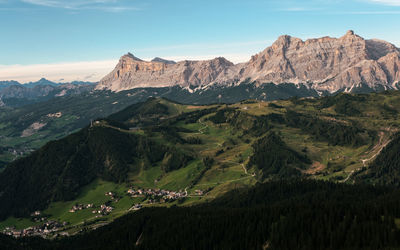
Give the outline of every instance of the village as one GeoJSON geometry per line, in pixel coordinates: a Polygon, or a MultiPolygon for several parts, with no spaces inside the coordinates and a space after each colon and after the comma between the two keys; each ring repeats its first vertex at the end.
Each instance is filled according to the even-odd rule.
{"type": "MultiPolygon", "coordinates": [[[[14,226],[6,227],[1,233],[12,236],[16,238],[28,236],[39,236],[45,238],[57,235],[64,236],[68,236],[68,233],[63,231],[70,223],[65,221],[61,222],[48,219],[47,215],[43,215],[41,211],[34,211],[31,215],[31,221],[40,224],[22,229],[18,229],[14,226]]],[[[163,189],[156,189],[132,188],[134,187],[127,189],[127,195],[132,198],[143,197],[142,201],[148,204],[157,204],[169,202],[189,197],[187,190],[172,191],[163,189]]],[[[92,209],[91,213],[95,214],[95,218],[97,218],[109,215],[115,208],[111,206],[112,202],[116,203],[122,198],[115,193],[110,191],[103,194],[111,199],[104,204],[98,205],[91,203],[83,204],[77,203],[68,210],[69,213],[76,213],[83,210],[92,209]]],[[[139,210],[144,206],[140,203],[135,203],[127,211],[134,211],[139,210]]],[[[195,190],[195,196],[203,196],[203,191],[199,190],[195,190]]]]}
{"type": "MultiPolygon", "coordinates": [[[[49,235],[59,231],[69,224],[68,222],[62,222],[62,223],[52,220],[51,220],[39,225],[33,226],[20,230],[19,230],[14,227],[7,227],[3,230],[3,234],[9,235],[15,237],[15,238],[31,236],[39,236],[44,238],[49,235]]],[[[60,235],[67,235],[69,234],[65,233],[61,232],[60,235]]]]}
{"type": "Polygon", "coordinates": [[[172,191],[161,189],[142,189],[140,188],[136,190],[132,188],[131,188],[126,192],[132,197],[143,197],[147,198],[147,203],[151,203],[150,204],[158,202],[162,203],[165,202],[172,201],[187,197],[188,195],[187,191],[172,191]]]}

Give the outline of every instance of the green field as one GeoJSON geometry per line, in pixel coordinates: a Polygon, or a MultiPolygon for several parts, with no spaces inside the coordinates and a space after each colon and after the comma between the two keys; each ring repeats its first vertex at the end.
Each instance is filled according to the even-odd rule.
{"type": "MultiPolygon", "coordinates": [[[[361,95],[356,97],[344,95],[322,99],[313,99],[274,101],[274,106],[267,102],[239,103],[230,105],[190,106],[173,103],[159,98],[159,103],[168,107],[167,115],[156,117],[152,113],[150,117],[159,121],[158,125],[176,129],[176,134],[184,140],[197,138],[202,143],[181,143],[173,142],[166,132],[155,130],[150,132],[141,122],[137,126],[141,129],[133,130],[123,129],[102,121],[95,126],[111,128],[127,134],[139,134],[161,144],[175,147],[180,151],[193,156],[186,166],[170,171],[163,171],[163,162],[150,164],[144,160],[137,161],[132,165],[126,181],[122,183],[113,183],[98,179],[83,188],[77,198],[72,201],[53,202],[42,213],[52,220],[69,222],[68,231],[73,232],[95,220],[99,220],[90,208],[70,214],[69,209],[76,204],[87,204],[92,203],[97,207],[109,201],[115,209],[110,215],[102,217],[98,223],[104,223],[124,214],[136,203],[147,203],[141,198],[131,198],[126,193],[129,187],[141,188],[164,189],[172,191],[188,191],[188,196],[185,200],[162,204],[155,204],[155,206],[190,205],[212,199],[235,188],[254,185],[259,179],[260,169],[254,164],[249,163],[254,151],[253,146],[259,139],[272,132],[276,133],[286,146],[299,154],[306,155],[309,161],[305,169],[298,169],[302,175],[312,178],[352,183],[351,175],[354,171],[367,166],[390,140],[392,135],[400,129],[400,121],[397,116],[400,111],[400,95],[397,91],[380,94],[361,95]],[[315,128],[306,123],[291,123],[286,116],[289,111],[298,113],[301,119],[313,119],[321,124],[321,132],[325,127],[353,129],[363,143],[350,143],[340,136],[336,143],[334,135],[330,137],[325,136],[326,131],[316,135],[315,128]],[[259,119],[263,121],[264,117],[272,117],[267,123],[270,128],[257,132],[259,119]],[[184,115],[207,110],[216,109],[191,120],[184,115]],[[118,202],[111,201],[104,193],[112,191],[121,198],[118,202]],[[212,120],[220,112],[225,112],[224,122],[216,122],[212,120]],[[204,159],[208,157],[213,159],[211,166],[205,166],[204,159]],[[273,116],[284,117],[284,121],[273,120],[273,116]],[[198,190],[204,191],[204,195],[195,195],[198,190]],[[332,105],[330,98],[335,98],[332,105]]],[[[35,224],[29,219],[17,219],[11,217],[0,223],[0,230],[7,226],[22,228],[35,224]]],[[[149,118],[142,115],[128,120],[136,122],[144,121],[148,122],[149,118]]],[[[67,121],[59,120],[55,126],[64,126],[67,121]]],[[[33,137],[31,147],[42,134],[38,134],[33,137]]],[[[65,119],[74,120],[75,116],[66,116],[65,119]]],[[[14,138],[12,144],[17,145],[19,139],[14,138]]],[[[7,126],[0,124],[0,129],[7,126]]]]}

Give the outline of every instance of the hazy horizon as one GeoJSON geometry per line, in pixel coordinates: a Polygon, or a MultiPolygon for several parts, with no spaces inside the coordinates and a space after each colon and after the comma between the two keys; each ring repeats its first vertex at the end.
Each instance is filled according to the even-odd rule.
{"type": "Polygon", "coordinates": [[[160,57],[171,60],[202,60],[222,56],[235,63],[248,61],[251,56],[261,51],[270,45],[281,35],[287,34],[304,40],[324,36],[341,37],[348,29],[367,39],[378,38],[400,46],[400,34],[394,33],[400,20],[400,0],[357,0],[345,1],[341,0],[271,1],[254,0],[250,1],[205,1],[197,3],[180,0],[170,3],[159,0],[151,0],[144,3],[125,0],[110,0],[94,1],[72,0],[68,1],[54,0],[0,0],[0,22],[8,24],[1,28],[4,39],[0,41],[3,52],[0,56],[0,80],[16,80],[22,82],[36,81],[43,77],[55,82],[84,81],[98,81],[113,69],[120,56],[129,52],[140,58],[148,60],[155,57],[160,57]]]}

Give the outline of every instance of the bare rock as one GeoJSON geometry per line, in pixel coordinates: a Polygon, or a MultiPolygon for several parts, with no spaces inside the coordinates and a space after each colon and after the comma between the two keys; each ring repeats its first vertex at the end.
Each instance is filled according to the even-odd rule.
{"type": "Polygon", "coordinates": [[[388,42],[375,39],[365,40],[350,30],[343,36],[339,38],[326,37],[304,40],[286,35],[281,36],[269,47],[252,57],[249,62],[235,65],[222,57],[204,61],[184,61],[173,63],[160,58],[147,62],[128,54],[122,57],[114,70],[100,81],[96,89],[109,89],[113,91],[118,91],[141,87],[162,87],[178,85],[184,87],[189,85],[200,86],[212,84],[229,84],[251,80],[260,83],[272,82],[277,84],[284,83],[309,83],[314,89],[332,92],[359,84],[365,84],[373,88],[376,84],[394,86],[400,81],[400,50],[388,42]]]}

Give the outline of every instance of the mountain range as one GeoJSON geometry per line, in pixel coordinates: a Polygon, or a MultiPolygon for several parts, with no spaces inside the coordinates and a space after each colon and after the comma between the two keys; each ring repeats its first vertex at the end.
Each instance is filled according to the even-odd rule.
{"type": "Polygon", "coordinates": [[[79,85],[91,85],[95,83],[91,82],[81,81],[76,81],[59,83],[51,81],[45,78],[42,78],[37,81],[33,82],[21,83],[17,81],[13,80],[7,81],[0,81],[0,89],[12,86],[21,86],[29,88],[32,88],[36,86],[45,85],[56,86],[60,86],[68,84],[79,85]]]}
{"type": "Polygon", "coordinates": [[[47,100],[56,97],[80,94],[86,92],[93,90],[95,83],[88,82],[76,81],[68,83],[58,83],[50,81],[42,77],[39,81],[26,83],[22,84],[16,81],[0,81],[0,106],[19,106],[47,100]]]}
{"type": "Polygon", "coordinates": [[[364,39],[350,30],[343,36],[339,38],[324,37],[305,41],[287,35],[281,36],[269,47],[254,56],[246,63],[234,64],[223,57],[202,61],[181,61],[176,63],[159,58],[149,61],[142,60],[129,53],[123,56],[113,71],[103,78],[95,88],[99,90],[104,89],[111,90],[116,92],[140,87],[169,87],[173,86],[192,87],[203,89],[211,85],[231,86],[245,82],[252,82],[257,84],[270,83],[278,84],[291,83],[298,85],[305,85],[317,91],[333,93],[340,91],[350,92],[358,88],[369,88],[373,90],[390,89],[398,89],[400,78],[400,50],[391,43],[375,39],[364,39]]]}

